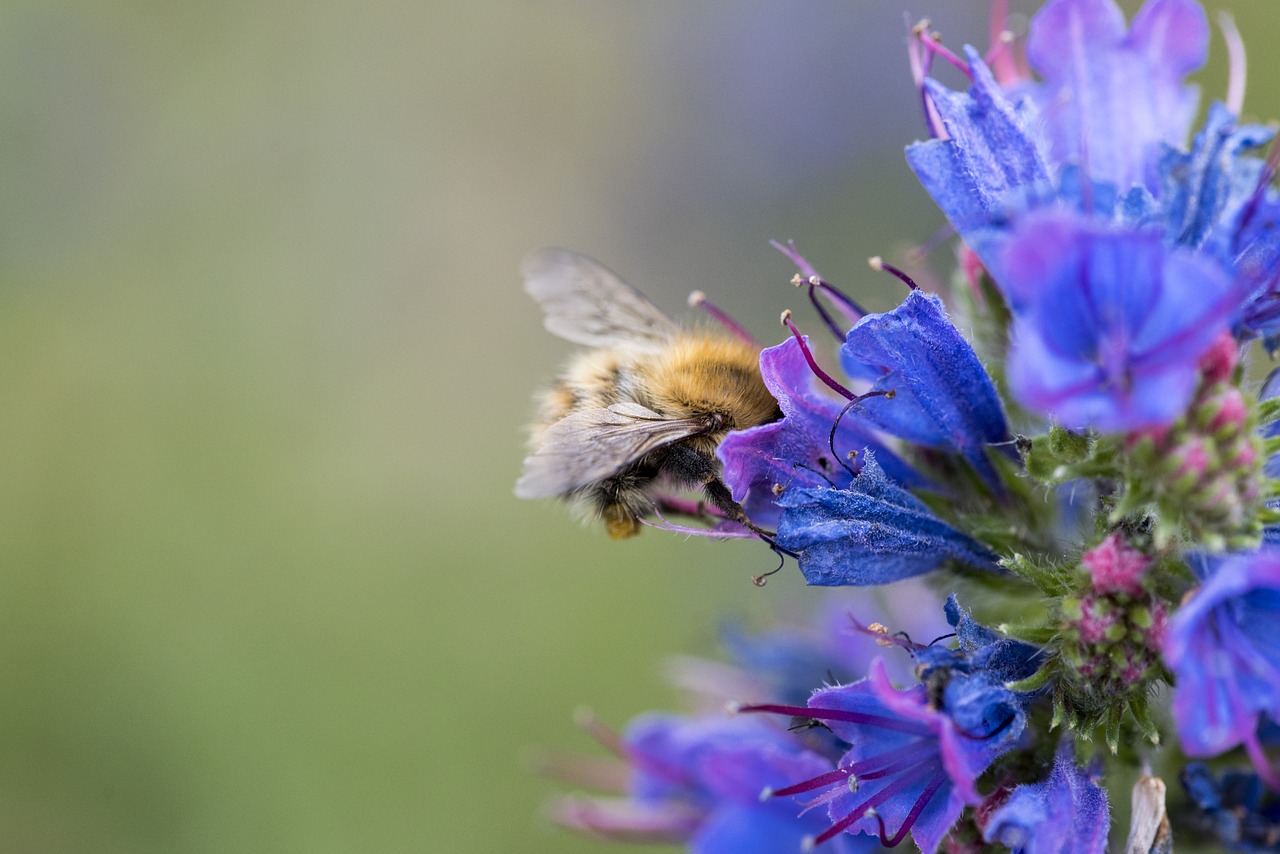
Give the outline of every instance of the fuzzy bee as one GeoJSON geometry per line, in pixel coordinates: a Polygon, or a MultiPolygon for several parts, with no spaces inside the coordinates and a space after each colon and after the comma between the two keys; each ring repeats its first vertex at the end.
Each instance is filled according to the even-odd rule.
{"type": "Polygon", "coordinates": [[[722,332],[687,330],[672,320],[645,297],[594,260],[566,250],[550,249],[531,254],[522,265],[526,289],[543,308],[548,331],[589,348],[575,355],[562,374],[542,396],[538,418],[532,429],[532,452],[526,459],[515,492],[522,498],[560,497],[600,516],[612,538],[627,538],[639,532],[642,519],[666,508],[682,512],[671,499],[673,490],[702,490],[707,502],[729,518],[764,536],[747,518],[723,481],[715,450],[728,432],[776,420],[782,413],[760,377],[758,347],[722,332]]]}

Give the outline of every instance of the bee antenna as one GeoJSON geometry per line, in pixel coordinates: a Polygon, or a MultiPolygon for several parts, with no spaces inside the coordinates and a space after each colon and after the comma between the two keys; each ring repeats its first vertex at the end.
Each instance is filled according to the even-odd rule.
{"type": "Polygon", "coordinates": [[[871,268],[877,272],[881,271],[888,272],[901,280],[913,291],[920,291],[918,284],[913,279],[900,269],[883,261],[880,256],[874,256],[868,259],[868,263],[871,268]]]}
{"type": "Polygon", "coordinates": [[[709,301],[705,293],[699,290],[695,290],[688,296],[688,303],[691,307],[700,308],[712,317],[733,335],[756,349],[762,348],[759,342],[739,324],[725,312],[709,301]]]}

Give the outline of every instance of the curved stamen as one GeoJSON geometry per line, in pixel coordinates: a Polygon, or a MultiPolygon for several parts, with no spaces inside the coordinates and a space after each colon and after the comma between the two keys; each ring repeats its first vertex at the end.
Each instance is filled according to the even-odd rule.
{"type": "Polygon", "coordinates": [[[855,395],[827,374],[817,363],[803,337],[791,319],[791,310],[785,310],[781,317],[782,324],[788,328],[798,343],[810,368],[818,378],[834,391],[849,400],[855,400],[855,395]]]}
{"type": "Polygon", "coordinates": [[[924,790],[913,806],[911,811],[904,820],[897,833],[891,839],[886,837],[886,829],[882,818],[877,815],[880,828],[880,836],[881,844],[887,848],[892,848],[900,844],[934,795],[946,779],[946,773],[939,770],[926,786],[924,790]]]}
{"type": "MultiPolygon", "coordinates": [[[[879,391],[871,391],[858,396],[848,402],[834,420],[829,435],[829,448],[832,455],[852,477],[856,477],[858,472],[844,461],[843,457],[836,451],[834,443],[837,430],[843,418],[853,407],[869,398],[876,397],[894,398],[897,392],[893,389],[879,391]]],[[[858,451],[855,449],[849,452],[848,459],[852,461],[856,460],[858,451]]]]}
{"type": "Polygon", "coordinates": [[[900,269],[883,261],[880,256],[874,256],[868,259],[868,265],[874,270],[878,272],[882,271],[890,273],[905,283],[912,291],[916,291],[920,290],[919,286],[913,279],[900,269]]]}

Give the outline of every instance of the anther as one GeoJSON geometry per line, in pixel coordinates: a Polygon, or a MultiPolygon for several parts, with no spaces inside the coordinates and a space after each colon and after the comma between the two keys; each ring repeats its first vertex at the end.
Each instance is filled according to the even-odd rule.
{"type": "Polygon", "coordinates": [[[699,308],[707,313],[725,328],[729,332],[754,348],[759,349],[760,345],[746,330],[726,313],[708,300],[704,292],[695,289],[688,297],[688,303],[691,307],[699,308]]]}
{"type": "Polygon", "coordinates": [[[874,270],[878,272],[888,272],[903,281],[911,290],[916,291],[920,290],[919,286],[915,283],[913,279],[900,269],[892,265],[887,263],[879,256],[872,256],[868,261],[868,265],[874,270]]]}

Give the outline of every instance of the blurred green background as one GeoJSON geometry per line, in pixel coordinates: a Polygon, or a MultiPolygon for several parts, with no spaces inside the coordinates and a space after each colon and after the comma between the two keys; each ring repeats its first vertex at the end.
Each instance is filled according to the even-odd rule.
{"type": "MultiPolygon", "coordinates": [[[[884,310],[901,289],[864,268],[868,254],[899,257],[942,224],[904,166],[900,148],[923,132],[905,61],[902,2],[482,3],[77,3],[6,0],[0,20],[0,587],[0,850],[40,852],[599,851],[599,845],[550,829],[538,809],[556,787],[526,770],[532,748],[594,750],[570,717],[585,702],[611,724],[676,699],[657,674],[663,655],[712,649],[719,614],[762,620],[782,603],[810,597],[793,568],[760,591],[747,578],[773,566],[764,549],[652,534],[614,544],[552,504],[512,498],[532,396],[571,349],[545,332],[517,277],[520,256],[542,245],[564,245],[598,256],[675,313],[698,287],[770,341],[780,309],[802,304],[768,238],[794,238],[824,273],[884,310]]],[[[1253,51],[1248,113],[1275,116],[1277,26],[1272,0],[1229,3],[1253,51]]],[[[984,41],[986,0],[941,0],[909,8],[932,17],[950,45],[984,41]]],[[[1224,92],[1221,44],[1215,40],[1207,93],[1224,92]]]]}

